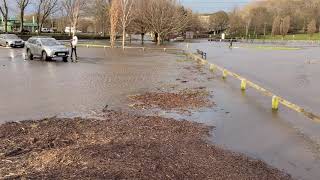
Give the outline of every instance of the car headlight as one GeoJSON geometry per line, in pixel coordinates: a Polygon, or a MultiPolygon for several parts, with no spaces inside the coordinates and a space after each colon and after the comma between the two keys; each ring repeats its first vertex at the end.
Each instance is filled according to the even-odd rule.
{"type": "Polygon", "coordinates": [[[53,51],[55,50],[47,49],[46,50],[46,51],[49,56],[53,56],[55,52],[53,51]]]}
{"type": "Polygon", "coordinates": [[[49,56],[53,56],[55,53],[55,51],[51,50],[49,54],[51,55],[49,56]]]}

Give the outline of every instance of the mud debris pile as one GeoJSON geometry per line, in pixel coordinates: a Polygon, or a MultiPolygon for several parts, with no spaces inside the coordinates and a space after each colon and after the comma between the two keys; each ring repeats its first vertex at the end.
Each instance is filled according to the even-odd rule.
{"type": "Polygon", "coordinates": [[[113,111],[107,111],[99,118],[104,120],[75,118],[69,119],[50,118],[37,121],[28,121],[7,123],[0,126],[0,178],[17,179],[132,179],[251,179],[290,179],[290,176],[270,167],[261,161],[255,160],[223,150],[207,143],[206,138],[211,129],[202,125],[186,121],[179,121],[158,117],[143,116],[113,111]]]}
{"type": "Polygon", "coordinates": [[[204,90],[192,90],[186,89],[176,93],[168,92],[148,92],[144,94],[140,95],[137,95],[129,96],[129,100],[130,99],[136,103],[130,106],[137,108],[142,108],[146,109],[155,108],[159,108],[165,110],[193,110],[203,108],[208,108],[214,106],[214,103],[209,99],[210,93],[204,90]]]}

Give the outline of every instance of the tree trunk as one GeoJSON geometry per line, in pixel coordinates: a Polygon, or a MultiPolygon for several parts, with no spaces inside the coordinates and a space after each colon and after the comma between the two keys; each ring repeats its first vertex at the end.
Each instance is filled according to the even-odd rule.
{"type": "Polygon", "coordinates": [[[161,38],[160,34],[158,34],[157,41],[157,45],[161,45],[161,38]]]}
{"type": "Polygon", "coordinates": [[[105,36],[105,26],[106,28],[105,23],[103,23],[102,30],[102,34],[104,38],[105,36]]]}
{"type": "Polygon", "coordinates": [[[246,39],[248,39],[249,31],[249,27],[250,26],[246,25],[246,39]]]}
{"type": "Polygon", "coordinates": [[[115,44],[115,37],[113,36],[116,36],[112,33],[110,33],[110,42],[111,48],[114,48],[115,44]]]}
{"type": "Polygon", "coordinates": [[[77,23],[75,19],[75,22],[73,24],[71,29],[73,29],[72,33],[72,37],[76,35],[77,27],[77,23]]]}
{"type": "Polygon", "coordinates": [[[23,31],[24,23],[24,10],[21,10],[20,15],[20,22],[21,20],[20,25],[20,33],[24,32],[23,31]]]}
{"type": "Polygon", "coordinates": [[[41,33],[40,29],[41,31],[40,24],[40,12],[38,9],[37,16],[37,20],[36,18],[37,24],[37,30],[38,30],[37,34],[39,35],[41,33]]]}
{"type": "Polygon", "coordinates": [[[68,35],[71,36],[72,27],[72,23],[70,23],[68,35]]]}
{"type": "Polygon", "coordinates": [[[8,17],[6,16],[4,17],[5,23],[5,33],[9,32],[8,31],[7,25],[8,23],[8,17]]]}
{"type": "Polygon", "coordinates": [[[155,33],[154,39],[154,43],[155,41],[157,44],[158,38],[158,33],[155,33]]]}
{"type": "Polygon", "coordinates": [[[125,36],[126,34],[125,27],[123,27],[122,36],[122,47],[124,51],[125,47],[125,41],[126,37],[125,36]]]}
{"type": "Polygon", "coordinates": [[[144,33],[141,33],[141,43],[143,46],[144,42],[144,33]]]}

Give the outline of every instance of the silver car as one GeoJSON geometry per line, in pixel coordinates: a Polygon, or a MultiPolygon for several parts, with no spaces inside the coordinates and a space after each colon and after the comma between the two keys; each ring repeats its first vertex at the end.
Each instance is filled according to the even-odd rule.
{"type": "Polygon", "coordinates": [[[32,37],[27,40],[25,47],[27,54],[27,56],[29,60],[33,60],[34,55],[35,56],[39,56],[43,60],[50,60],[53,58],[58,57],[62,57],[63,61],[66,62],[68,61],[69,51],[67,47],[63,45],[55,39],[50,37],[32,37]]]}
{"type": "Polygon", "coordinates": [[[0,37],[0,44],[1,46],[10,47],[22,47],[22,49],[25,45],[24,41],[17,36],[18,35],[12,34],[1,34],[0,37]]]}

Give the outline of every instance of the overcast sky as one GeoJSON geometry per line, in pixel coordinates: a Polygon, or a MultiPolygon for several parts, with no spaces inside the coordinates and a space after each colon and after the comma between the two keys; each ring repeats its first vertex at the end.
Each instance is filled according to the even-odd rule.
{"type": "Polygon", "coordinates": [[[180,1],[184,6],[192,9],[193,11],[201,13],[210,13],[215,12],[221,10],[229,11],[233,9],[235,7],[241,7],[245,5],[252,0],[180,0],[180,1]]]}

